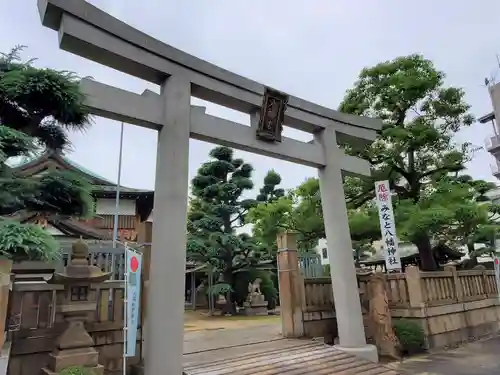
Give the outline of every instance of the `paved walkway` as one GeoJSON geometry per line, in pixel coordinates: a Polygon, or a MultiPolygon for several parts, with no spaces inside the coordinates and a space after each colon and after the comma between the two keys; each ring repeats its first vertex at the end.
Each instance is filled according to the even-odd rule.
{"type": "Polygon", "coordinates": [[[281,334],[281,322],[279,318],[256,320],[247,319],[219,321],[222,325],[217,327],[217,319],[210,319],[202,323],[186,318],[184,345],[184,367],[186,374],[193,375],[282,375],[349,374],[378,375],[398,375],[399,371],[359,359],[322,343],[310,340],[284,339],[281,334]]]}
{"type": "Polygon", "coordinates": [[[223,359],[244,354],[248,349],[249,345],[258,343],[264,347],[266,343],[272,344],[274,341],[282,339],[281,332],[281,325],[279,320],[271,320],[271,322],[256,324],[252,324],[247,327],[211,329],[185,332],[184,339],[184,354],[185,362],[205,362],[215,358],[219,359],[223,359]]]}
{"type": "Polygon", "coordinates": [[[309,340],[291,340],[281,339],[274,341],[274,346],[265,348],[260,344],[247,345],[247,353],[239,356],[232,356],[226,359],[214,358],[208,363],[193,363],[185,365],[185,373],[189,375],[349,375],[400,375],[399,371],[361,359],[341,351],[331,346],[309,340]]]}
{"type": "Polygon", "coordinates": [[[468,344],[456,349],[439,352],[409,359],[398,364],[391,364],[390,367],[402,370],[409,374],[418,375],[496,375],[500,374],[500,336],[495,338],[487,339],[468,344]]]}
{"type": "MultiPolygon", "coordinates": [[[[216,360],[220,361],[233,360],[239,358],[245,359],[260,354],[275,352],[278,348],[288,351],[298,343],[294,340],[284,340],[281,336],[281,323],[279,317],[264,319],[232,319],[224,318],[194,319],[190,317],[186,319],[184,346],[184,362],[187,367],[216,360]]],[[[500,375],[500,336],[465,345],[457,349],[439,352],[411,358],[402,362],[385,365],[399,372],[410,375],[500,375]]]]}

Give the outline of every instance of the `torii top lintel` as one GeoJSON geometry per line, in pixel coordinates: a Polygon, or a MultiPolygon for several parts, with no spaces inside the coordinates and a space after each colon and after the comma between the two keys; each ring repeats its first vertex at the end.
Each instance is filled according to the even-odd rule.
{"type": "MultiPolygon", "coordinates": [[[[264,85],[223,69],[215,65],[195,57],[158,40],[136,29],[83,0],[38,0],[38,7],[43,25],[59,31],[60,45],[62,49],[151,82],[161,84],[169,75],[180,74],[187,75],[192,83],[192,95],[199,98],[240,111],[250,113],[260,107],[265,89],[264,85]]],[[[338,141],[342,143],[366,143],[375,140],[377,130],[381,130],[382,122],[377,119],[346,114],[294,97],[290,96],[284,122],[286,126],[309,132],[316,132],[330,126],[335,128],[338,141]]]]}

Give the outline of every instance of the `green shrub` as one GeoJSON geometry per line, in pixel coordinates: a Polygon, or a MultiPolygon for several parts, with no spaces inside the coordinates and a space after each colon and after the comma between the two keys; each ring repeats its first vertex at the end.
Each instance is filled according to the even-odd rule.
{"type": "Polygon", "coordinates": [[[277,307],[278,293],[275,287],[272,277],[272,273],[269,271],[261,271],[259,275],[262,281],[261,284],[261,291],[265,298],[268,302],[268,309],[273,310],[277,307]]]}
{"type": "Polygon", "coordinates": [[[67,368],[66,368],[61,371],[60,375],[94,375],[94,373],[92,370],[88,369],[78,366],[72,366],[67,368]]]}
{"type": "Polygon", "coordinates": [[[410,354],[419,352],[424,350],[425,346],[425,335],[423,330],[421,326],[416,323],[409,320],[403,319],[398,319],[393,324],[395,333],[400,342],[403,352],[410,354]]]}
{"type": "Polygon", "coordinates": [[[0,255],[4,256],[15,261],[18,260],[42,260],[47,261],[57,259],[60,254],[60,246],[53,236],[40,226],[35,224],[24,224],[8,219],[0,219],[0,255]]]}

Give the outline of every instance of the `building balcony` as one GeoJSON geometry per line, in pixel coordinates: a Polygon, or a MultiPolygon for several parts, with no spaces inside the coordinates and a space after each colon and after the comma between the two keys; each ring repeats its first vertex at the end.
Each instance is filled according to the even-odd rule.
{"type": "Polygon", "coordinates": [[[497,160],[500,160],[500,136],[496,135],[492,137],[489,137],[485,140],[485,144],[487,151],[493,155],[497,160]]]}
{"type": "Polygon", "coordinates": [[[497,177],[495,178],[500,179],[500,161],[496,160],[496,162],[490,165],[491,167],[491,171],[494,177],[497,177]]]}

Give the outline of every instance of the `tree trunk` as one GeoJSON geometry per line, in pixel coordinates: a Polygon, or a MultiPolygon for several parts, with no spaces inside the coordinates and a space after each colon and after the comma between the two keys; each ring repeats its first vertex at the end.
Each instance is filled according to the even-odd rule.
{"type": "Polygon", "coordinates": [[[476,254],[474,253],[475,251],[474,243],[467,242],[467,246],[469,258],[469,259],[464,260],[462,264],[463,268],[466,269],[472,269],[479,264],[478,261],[476,254]]]}
{"type": "Polygon", "coordinates": [[[431,242],[429,236],[425,235],[421,235],[415,239],[414,243],[417,247],[419,252],[421,264],[421,269],[424,271],[436,271],[438,267],[432,251],[432,247],[431,242]]]}
{"type": "MultiPolygon", "coordinates": [[[[225,315],[236,315],[236,305],[234,301],[233,300],[233,294],[230,290],[225,296],[226,300],[226,304],[223,306],[222,310],[222,314],[225,315]]],[[[226,283],[232,287],[233,287],[233,274],[231,269],[230,271],[226,272],[225,271],[223,275],[224,279],[224,283],[226,283]]]]}

